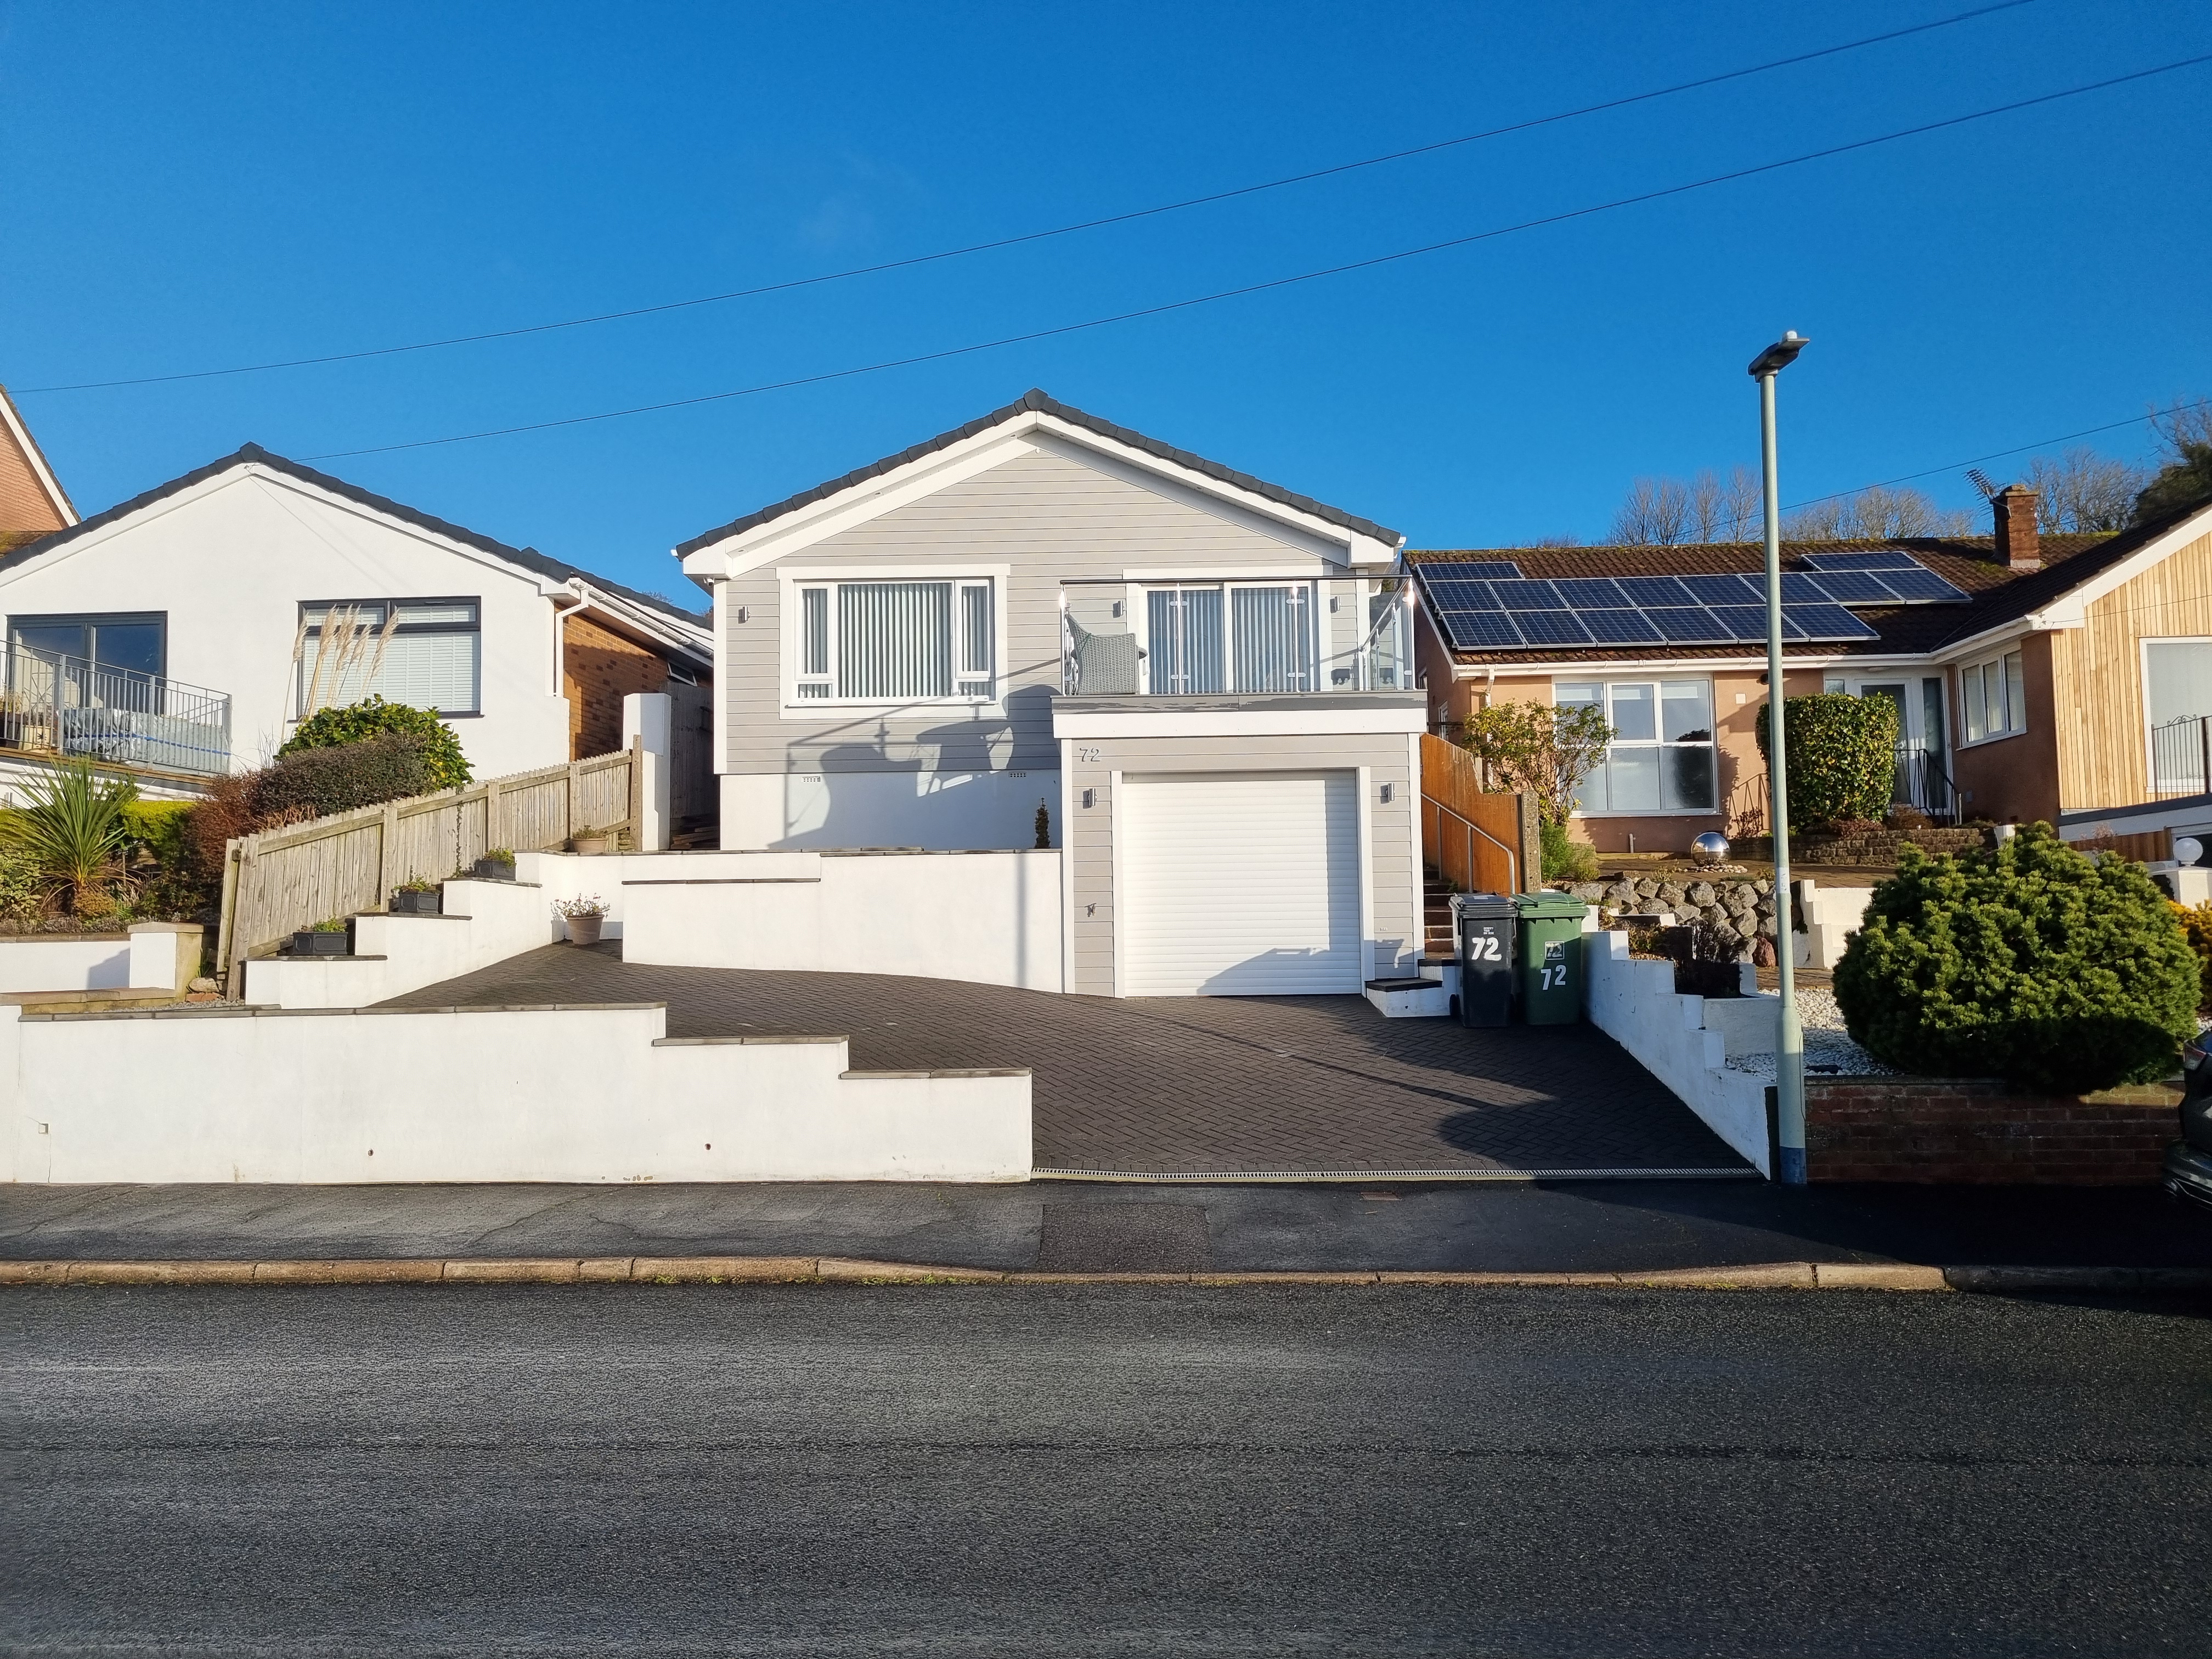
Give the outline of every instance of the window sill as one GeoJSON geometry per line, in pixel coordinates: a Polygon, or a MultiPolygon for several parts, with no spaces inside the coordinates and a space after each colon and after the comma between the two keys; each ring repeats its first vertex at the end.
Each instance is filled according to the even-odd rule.
{"type": "Polygon", "coordinates": [[[1571,819],[1590,819],[1718,817],[1722,810],[1717,806],[1702,808],[1602,809],[1589,811],[1577,808],[1571,815],[1571,819]]]}
{"type": "Polygon", "coordinates": [[[2022,729],[1961,742],[1955,746],[1954,753],[1963,753],[2028,735],[2027,729],[2022,729]]]}

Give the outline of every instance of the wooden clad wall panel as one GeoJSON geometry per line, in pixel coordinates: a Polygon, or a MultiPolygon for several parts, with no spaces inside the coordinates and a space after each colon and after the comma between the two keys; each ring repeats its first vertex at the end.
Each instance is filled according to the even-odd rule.
{"type": "Polygon", "coordinates": [[[2149,800],[2147,719],[2142,641],[2159,638],[2212,638],[2212,533],[2198,538],[2088,606],[2087,626],[2062,631],[2052,637],[2052,664],[2061,805],[2069,811],[2122,806],[2149,800]]]}
{"type": "Polygon", "coordinates": [[[1421,737],[1424,861],[1464,890],[1505,892],[1532,890],[1540,884],[1540,870],[1530,814],[1521,795],[1483,790],[1479,764],[1466,749],[1429,732],[1421,737]]]}

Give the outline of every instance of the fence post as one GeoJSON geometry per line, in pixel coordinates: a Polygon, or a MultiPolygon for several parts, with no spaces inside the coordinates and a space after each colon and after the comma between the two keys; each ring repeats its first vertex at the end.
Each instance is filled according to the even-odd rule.
{"type": "Polygon", "coordinates": [[[2201,769],[2200,774],[2200,789],[2212,792],[2212,716],[2202,716],[2199,722],[2201,769]]]}
{"type": "Polygon", "coordinates": [[[227,1000],[236,1000],[242,996],[242,975],[232,975],[228,951],[234,938],[240,873],[239,866],[243,855],[239,838],[233,838],[226,843],[223,883],[220,906],[217,941],[214,958],[218,971],[224,975],[224,994],[227,1000]]]}
{"type": "Polygon", "coordinates": [[[397,805],[386,805],[382,808],[380,819],[380,835],[377,901],[380,905],[387,904],[396,878],[398,814],[397,805]]]}
{"type": "Polygon", "coordinates": [[[1543,890],[1541,840],[1535,796],[1525,793],[1516,794],[1520,887],[1522,892],[1534,893],[1543,890]]]}
{"type": "Polygon", "coordinates": [[[603,826],[580,824],[577,817],[577,805],[581,779],[580,762],[572,760],[567,766],[567,787],[564,809],[563,842],[573,838],[580,828],[599,828],[603,826]]]}
{"type": "MultiPolygon", "coordinates": [[[[485,783],[483,850],[487,854],[495,848],[507,845],[500,837],[497,817],[501,792],[496,779],[485,783]]],[[[459,824],[457,817],[457,839],[459,833],[459,824]]]]}

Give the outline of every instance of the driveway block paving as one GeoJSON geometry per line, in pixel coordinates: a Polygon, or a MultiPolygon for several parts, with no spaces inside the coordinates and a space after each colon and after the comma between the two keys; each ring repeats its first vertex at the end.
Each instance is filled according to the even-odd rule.
{"type": "Polygon", "coordinates": [[[1386,1020],[1361,997],[1099,999],[893,975],[732,970],[626,963],[615,940],[591,948],[551,945],[392,1000],[387,1006],[664,1001],[669,1036],[845,1035],[856,1070],[1027,1066],[1033,1073],[1036,1164],[1041,1172],[1154,1176],[1439,1171],[1474,1176],[1579,1173],[1748,1175],[1750,1168],[1619,1045],[1591,1026],[1471,1030],[1446,1020],[1386,1020]]]}

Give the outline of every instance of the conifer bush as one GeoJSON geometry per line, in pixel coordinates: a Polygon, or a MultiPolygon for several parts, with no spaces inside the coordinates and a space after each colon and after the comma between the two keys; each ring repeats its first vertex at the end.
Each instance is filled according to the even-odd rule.
{"type": "Polygon", "coordinates": [[[1953,1077],[1997,1076],[2031,1090],[2070,1093],[2168,1076],[2178,1066],[2178,1043],[2195,1034],[2200,965],[2168,902],[2142,866],[2110,854],[2090,859],[2060,841],[2048,825],[2035,824],[1994,848],[1931,857],[1910,845],[1900,850],[1897,876],[1876,886],[1864,920],[1834,972],[1834,993],[1851,1037],[1877,1058],[1907,1073],[1953,1077]]]}

